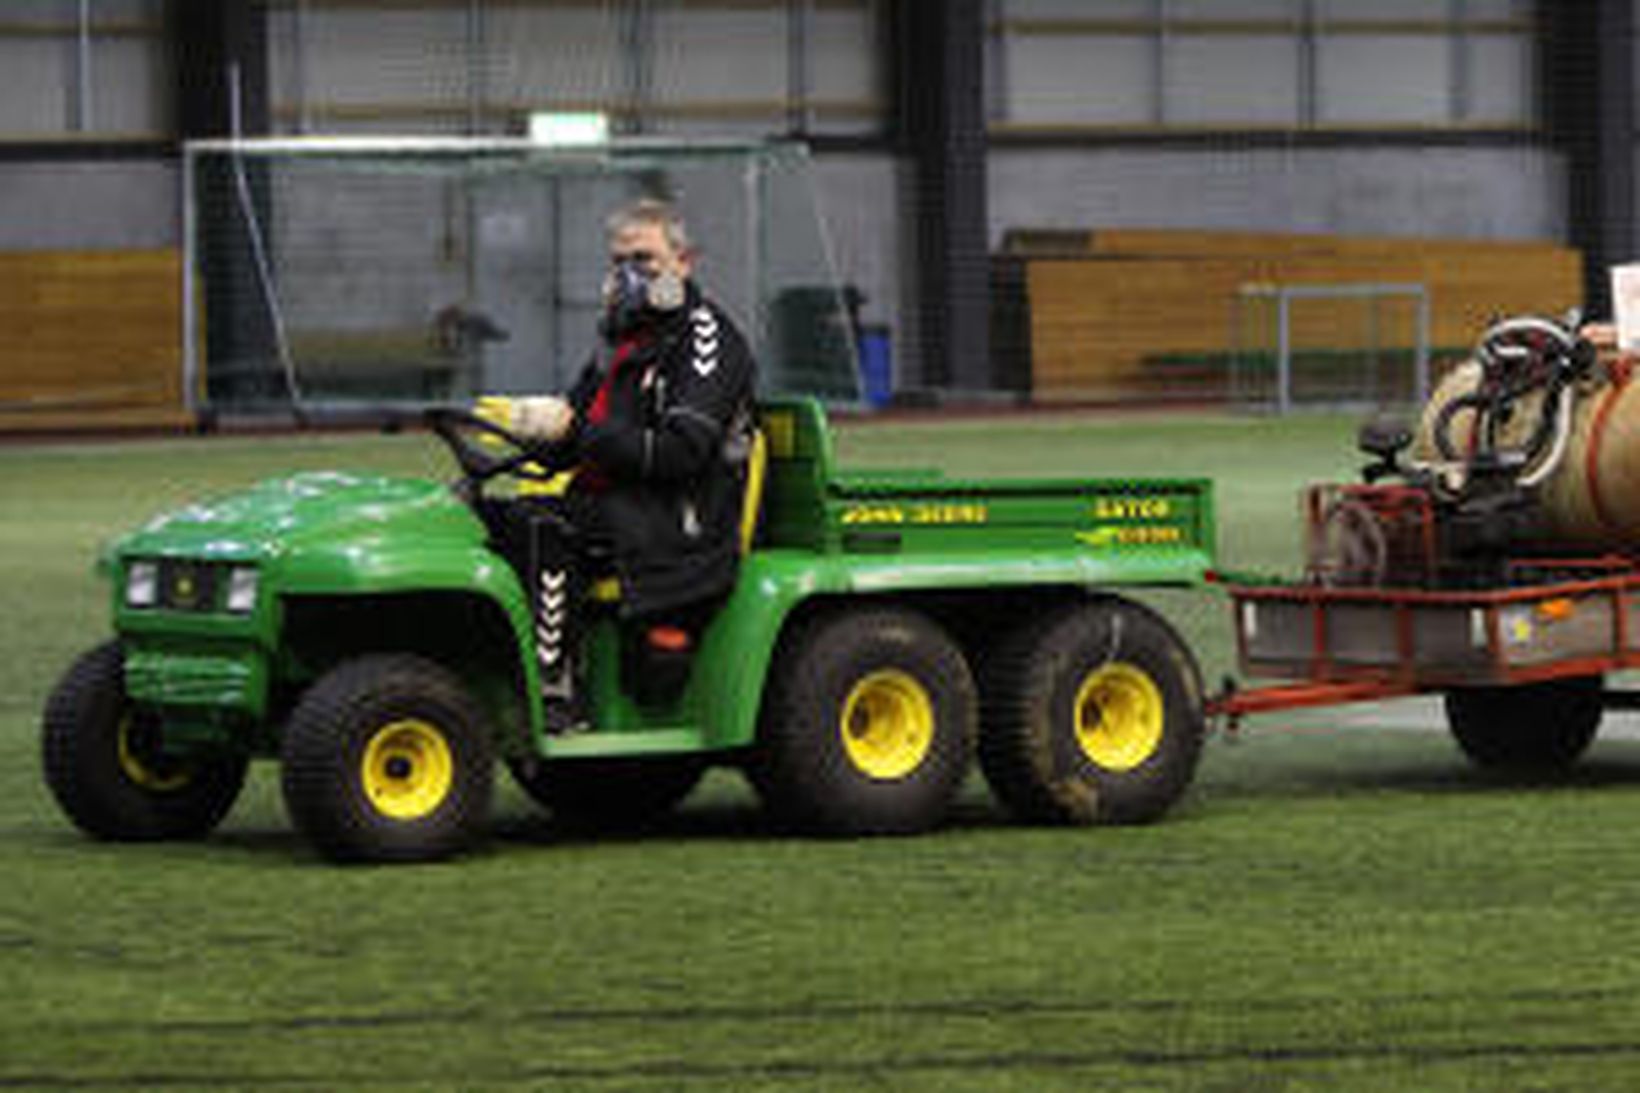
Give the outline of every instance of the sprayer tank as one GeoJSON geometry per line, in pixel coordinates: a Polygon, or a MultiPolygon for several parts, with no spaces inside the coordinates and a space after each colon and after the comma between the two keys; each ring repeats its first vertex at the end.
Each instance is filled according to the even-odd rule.
{"type": "MultiPolygon", "coordinates": [[[[1550,547],[1583,550],[1594,548],[1629,551],[1640,548],[1640,382],[1629,382],[1623,362],[1610,362],[1595,369],[1593,375],[1577,382],[1572,399],[1570,430],[1558,462],[1537,487],[1550,547]]],[[[1438,386],[1423,410],[1412,454],[1415,460],[1430,461],[1440,459],[1432,434],[1440,411],[1453,400],[1476,391],[1482,369],[1473,360],[1453,370],[1438,386]]],[[[1543,394],[1536,390],[1521,397],[1509,422],[1500,428],[1498,439],[1503,448],[1518,444],[1541,415],[1543,394]]],[[[1449,438],[1466,438],[1471,430],[1474,412],[1464,408],[1454,413],[1446,431],[1449,438]]]]}

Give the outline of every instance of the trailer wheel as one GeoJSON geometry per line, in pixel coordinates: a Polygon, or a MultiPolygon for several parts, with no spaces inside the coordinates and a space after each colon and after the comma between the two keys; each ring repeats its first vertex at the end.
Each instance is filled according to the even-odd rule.
{"type": "Polygon", "coordinates": [[[583,759],[515,762],[509,765],[515,781],[535,802],[550,811],[557,820],[576,829],[640,829],[662,819],[694,789],[706,771],[703,760],[665,757],[641,759],[583,759]]]}
{"type": "Polygon", "coordinates": [[[112,640],[85,653],[68,669],[47,700],[42,721],[42,757],[46,781],[60,807],[73,823],[91,836],[112,841],[151,841],[202,837],[215,828],[231,808],[241,791],[247,767],[246,756],[225,752],[187,756],[168,755],[161,748],[161,727],[152,713],[132,706],[125,693],[122,648],[112,640]]]}
{"type": "Polygon", "coordinates": [[[983,690],[985,704],[979,751],[982,770],[999,801],[1021,821],[1058,824],[1143,823],[1161,816],[1177,801],[1193,777],[1203,743],[1205,724],[1198,669],[1189,649],[1162,618],[1143,608],[1120,600],[1076,606],[1008,636],[991,658],[983,690]]]}
{"type": "Polygon", "coordinates": [[[782,824],[821,835],[914,834],[939,824],[966,775],[972,755],[977,705],[972,677],[959,648],[939,626],[914,611],[890,608],[858,610],[821,616],[802,624],[784,640],[770,679],[760,725],[758,743],[749,772],[766,808],[782,824]]]}
{"type": "Polygon", "coordinates": [[[344,663],[313,683],[290,716],[283,744],[282,783],[285,803],[295,825],[325,856],[338,861],[408,862],[441,859],[467,849],[483,831],[493,786],[492,738],[484,715],[457,678],[435,662],[411,655],[371,655],[344,663]]]}
{"type": "Polygon", "coordinates": [[[1597,675],[1515,686],[1464,688],[1447,691],[1444,700],[1449,728],[1461,751],[1477,766],[1502,770],[1559,770],[1570,766],[1581,756],[1596,736],[1603,713],[1603,678],[1597,675]]]}

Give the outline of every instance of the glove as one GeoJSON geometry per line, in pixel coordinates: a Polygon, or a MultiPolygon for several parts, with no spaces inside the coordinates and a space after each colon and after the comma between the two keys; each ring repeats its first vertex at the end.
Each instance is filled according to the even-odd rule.
{"type": "Polygon", "coordinates": [[[554,442],[564,439],[574,422],[575,412],[568,402],[560,396],[531,396],[516,398],[512,401],[509,422],[509,430],[527,439],[554,442]]]}

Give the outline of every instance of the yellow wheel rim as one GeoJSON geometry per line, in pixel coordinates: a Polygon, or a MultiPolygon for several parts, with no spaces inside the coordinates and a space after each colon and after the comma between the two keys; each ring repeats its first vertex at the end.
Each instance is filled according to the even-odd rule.
{"type": "Polygon", "coordinates": [[[843,706],[840,729],[845,752],[858,771],[875,780],[892,780],[905,777],[922,765],[933,745],[935,722],[932,700],[922,684],[905,672],[885,668],[861,678],[850,691],[843,706]]]}
{"type": "Polygon", "coordinates": [[[392,722],[377,731],[367,745],[362,762],[361,777],[364,791],[371,804],[381,814],[399,820],[419,819],[433,813],[448,796],[454,780],[454,759],[446,737],[433,725],[417,719],[392,722]]]}
{"type": "Polygon", "coordinates": [[[141,754],[133,739],[132,718],[128,715],[120,721],[117,734],[118,761],[120,769],[129,781],[145,790],[157,793],[174,792],[186,786],[191,780],[192,772],[189,766],[180,762],[165,762],[157,765],[149,758],[141,754]]]}
{"type": "Polygon", "coordinates": [[[1165,720],[1165,703],[1159,688],[1148,673],[1131,664],[1115,662],[1103,665],[1087,675],[1076,694],[1074,711],[1076,739],[1083,753],[1093,764],[1108,770],[1125,771],[1137,767],[1155,753],[1163,737],[1165,720]]]}

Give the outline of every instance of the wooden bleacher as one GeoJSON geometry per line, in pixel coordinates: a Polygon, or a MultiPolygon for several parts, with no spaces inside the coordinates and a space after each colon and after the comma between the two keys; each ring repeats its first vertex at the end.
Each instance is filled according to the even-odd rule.
{"type": "MultiPolygon", "coordinates": [[[[998,259],[998,284],[1013,287],[1013,299],[1001,299],[998,354],[1027,358],[1030,395],[1039,401],[1131,398],[1148,390],[1179,389],[1177,378],[1155,368],[1155,362],[1226,359],[1235,346],[1238,294],[1249,284],[1415,283],[1425,285],[1431,308],[1430,347],[1453,355],[1471,346],[1485,324],[1501,315],[1520,312],[1556,314],[1581,304],[1582,266],[1578,252],[1551,242],[1459,240],[1149,229],[1011,232],[998,259]]],[[[1330,331],[1348,321],[1359,325],[1360,301],[1310,303],[1294,312],[1294,344],[1325,345],[1330,331]]],[[[1410,307],[1404,307],[1382,345],[1411,345],[1410,307]]]]}
{"type": "Polygon", "coordinates": [[[180,429],[192,423],[183,400],[181,325],[181,255],[175,250],[0,253],[0,329],[7,333],[0,351],[0,433],[98,429],[180,429]]]}

